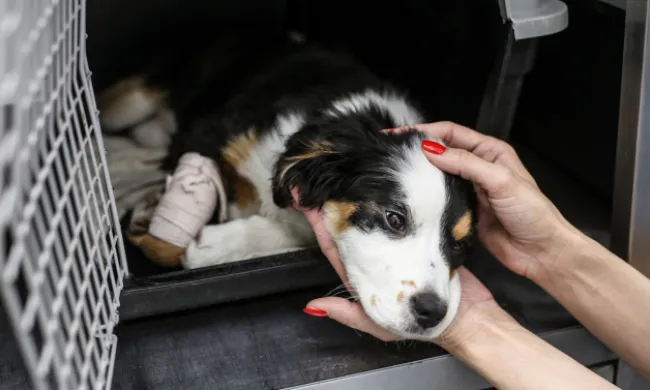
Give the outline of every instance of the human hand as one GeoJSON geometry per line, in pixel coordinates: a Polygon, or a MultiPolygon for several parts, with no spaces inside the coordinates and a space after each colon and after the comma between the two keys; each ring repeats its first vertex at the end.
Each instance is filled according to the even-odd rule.
{"type": "Polygon", "coordinates": [[[479,205],[479,237],[488,250],[513,272],[539,282],[540,278],[547,276],[562,252],[572,243],[577,231],[560,213],[548,198],[541,192],[533,178],[523,165],[513,148],[505,142],[451,122],[440,122],[413,126],[433,139],[440,139],[447,147],[425,140],[423,147],[430,162],[442,170],[462,177],[474,183],[479,205]]]}
{"type": "MultiPolygon", "coordinates": [[[[493,296],[481,282],[462,266],[458,271],[461,281],[462,290],[461,303],[455,320],[443,334],[435,340],[431,340],[447,350],[451,350],[472,336],[485,318],[491,317],[491,313],[503,311],[494,300],[493,296]]],[[[313,300],[307,304],[305,312],[312,315],[328,317],[347,326],[372,335],[384,341],[396,341],[402,339],[373,322],[366,314],[360,304],[341,297],[326,297],[313,300]]],[[[349,285],[344,266],[341,260],[336,245],[325,227],[322,210],[301,210],[309,222],[316,236],[319,246],[349,291],[353,293],[349,285]]],[[[299,195],[295,188],[292,192],[296,205],[299,195]]]]}

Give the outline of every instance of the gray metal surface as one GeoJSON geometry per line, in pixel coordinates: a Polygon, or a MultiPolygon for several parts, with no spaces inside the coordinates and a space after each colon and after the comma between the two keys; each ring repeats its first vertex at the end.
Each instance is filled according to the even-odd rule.
{"type": "Polygon", "coordinates": [[[632,367],[624,361],[620,360],[617,367],[616,384],[623,390],[650,390],[650,383],[642,377],[636,373],[632,367]]]}
{"type": "MultiPolygon", "coordinates": [[[[650,176],[650,62],[647,57],[650,53],[650,8],[645,0],[628,0],[626,6],[626,21],[618,136],[615,187],[613,209],[612,247],[615,252],[650,278],[650,176]]],[[[624,390],[650,390],[650,383],[641,377],[625,362],[621,361],[618,368],[617,385],[624,390]]]]}
{"type": "Polygon", "coordinates": [[[553,34],[564,30],[568,25],[568,8],[564,2],[557,0],[499,0],[503,16],[511,21],[515,37],[518,40],[538,37],[553,34]]]}
{"type": "MultiPolygon", "coordinates": [[[[477,390],[491,387],[486,381],[463,363],[452,356],[448,355],[434,358],[335,379],[291,388],[291,390],[383,390],[477,390]]],[[[587,331],[579,327],[544,334],[540,337],[584,365],[592,365],[616,359],[614,354],[587,331]]]]}
{"type": "Polygon", "coordinates": [[[650,210],[650,124],[650,63],[647,58],[650,53],[650,33],[647,22],[650,10],[645,1],[631,0],[627,4],[625,37],[617,150],[615,188],[613,204],[612,250],[650,277],[650,210]]]}
{"type": "Polygon", "coordinates": [[[611,383],[614,383],[616,374],[616,364],[615,362],[604,365],[600,365],[592,368],[593,371],[611,383]]]}
{"type": "Polygon", "coordinates": [[[624,10],[626,9],[626,4],[627,0],[601,0],[601,1],[610,5],[621,9],[624,10]]]}

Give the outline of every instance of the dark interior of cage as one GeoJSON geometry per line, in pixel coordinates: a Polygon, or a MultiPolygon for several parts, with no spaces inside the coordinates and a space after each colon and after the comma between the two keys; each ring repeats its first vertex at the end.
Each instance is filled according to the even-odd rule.
{"type": "MultiPolygon", "coordinates": [[[[140,60],[150,42],[165,40],[179,28],[225,24],[250,25],[301,32],[311,40],[344,48],[382,77],[406,89],[421,102],[428,115],[438,120],[450,120],[476,128],[483,101],[494,95],[494,78],[510,33],[509,25],[502,19],[497,1],[416,1],[396,2],[346,1],[228,1],[216,2],[188,1],[120,0],[112,2],[88,2],[88,57],[96,92],[109,84],[135,61],[140,60]]],[[[543,190],[572,222],[604,244],[608,244],[620,75],[622,20],[610,16],[613,10],[594,7],[591,2],[567,2],[576,6],[568,30],[529,42],[525,55],[535,48],[534,66],[529,74],[503,74],[499,77],[522,89],[509,138],[543,190]],[[609,29],[593,29],[599,23],[609,29]],[[599,92],[584,93],[597,87],[599,92]]],[[[121,319],[128,319],[310,288],[329,288],[339,284],[337,277],[317,248],[192,270],[162,268],[153,264],[125,239],[130,276],[126,280],[120,308],[121,319]]],[[[574,323],[569,315],[548,296],[534,285],[508,272],[485,250],[479,249],[466,265],[491,288],[498,300],[520,320],[541,331],[574,323]]]]}

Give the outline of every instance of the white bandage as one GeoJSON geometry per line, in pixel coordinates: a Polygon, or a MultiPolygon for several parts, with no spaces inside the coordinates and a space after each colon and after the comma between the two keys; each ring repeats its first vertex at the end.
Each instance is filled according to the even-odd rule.
{"type": "Polygon", "coordinates": [[[183,248],[187,247],[191,241],[195,239],[199,232],[209,221],[214,213],[215,207],[219,205],[218,217],[220,223],[226,220],[227,202],[224,186],[218,167],[212,160],[195,153],[186,153],[181,158],[173,175],[167,178],[167,187],[153,215],[149,228],[149,234],[159,239],[173,244],[183,248]]]}

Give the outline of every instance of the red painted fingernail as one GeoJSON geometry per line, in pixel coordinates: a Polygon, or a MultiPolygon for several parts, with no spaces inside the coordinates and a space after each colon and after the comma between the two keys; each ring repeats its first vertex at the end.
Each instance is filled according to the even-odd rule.
{"type": "Polygon", "coordinates": [[[423,140],[422,143],[422,148],[426,151],[430,153],[438,155],[442,154],[446,151],[446,147],[436,142],[429,140],[423,140]]]}
{"type": "Polygon", "coordinates": [[[328,316],[327,312],[324,311],[319,309],[307,307],[303,309],[303,312],[309,315],[316,317],[326,317],[328,316]]]}

